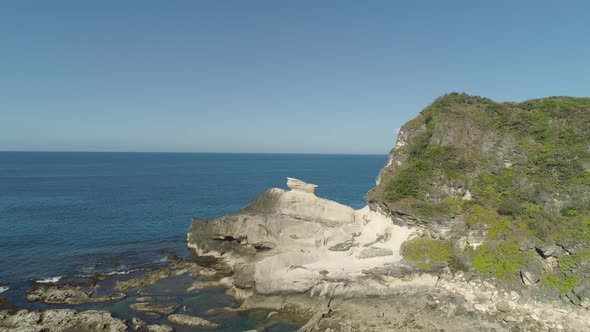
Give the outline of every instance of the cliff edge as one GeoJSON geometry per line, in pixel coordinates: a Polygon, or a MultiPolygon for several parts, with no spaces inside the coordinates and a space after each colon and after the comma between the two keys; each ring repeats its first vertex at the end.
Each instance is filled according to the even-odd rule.
{"type": "Polygon", "coordinates": [[[464,94],[452,93],[439,98],[399,130],[396,147],[392,150],[387,164],[379,174],[376,187],[367,194],[367,201],[373,209],[387,212],[399,225],[414,225],[425,230],[425,237],[405,245],[412,250],[405,257],[427,265],[430,253],[447,251],[443,259],[458,269],[473,271],[483,276],[508,282],[520,280],[527,285],[538,288],[577,304],[583,302],[588,306],[590,271],[590,98],[553,97],[516,103],[500,103],[484,98],[464,94]],[[424,254],[414,253],[421,250],[424,254]]]}

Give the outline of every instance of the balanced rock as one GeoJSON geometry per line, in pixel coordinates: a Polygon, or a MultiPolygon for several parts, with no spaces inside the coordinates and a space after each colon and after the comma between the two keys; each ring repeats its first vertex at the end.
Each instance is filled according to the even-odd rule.
{"type": "Polygon", "coordinates": [[[287,186],[289,188],[292,190],[306,193],[310,193],[313,194],[318,185],[312,184],[310,184],[300,180],[293,178],[288,177],[287,186]]]}

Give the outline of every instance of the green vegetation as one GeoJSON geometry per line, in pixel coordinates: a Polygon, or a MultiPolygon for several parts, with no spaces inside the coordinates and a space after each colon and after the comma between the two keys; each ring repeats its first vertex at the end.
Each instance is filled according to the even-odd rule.
{"type": "MultiPolygon", "coordinates": [[[[469,229],[486,229],[487,235],[486,242],[471,254],[472,266],[482,273],[500,278],[515,276],[518,269],[532,258],[532,254],[518,250],[518,243],[542,243],[546,242],[575,243],[581,253],[559,258],[559,271],[543,276],[543,285],[565,292],[578,282],[576,268],[590,273],[590,218],[590,98],[553,97],[517,103],[496,103],[489,99],[464,94],[452,93],[439,98],[401,129],[408,137],[408,144],[392,152],[401,157],[402,165],[391,168],[380,187],[380,198],[389,210],[400,210],[422,217],[443,219],[449,216],[460,215],[469,229]],[[471,200],[463,200],[461,195],[469,189],[471,200]]],[[[454,260],[450,242],[420,239],[406,244],[405,258],[426,265],[438,260],[450,262],[454,260]]]]}
{"type": "Polygon", "coordinates": [[[453,176],[465,172],[470,165],[467,161],[459,157],[456,147],[450,146],[428,146],[423,149],[414,146],[412,153],[411,165],[403,170],[389,183],[387,199],[391,201],[397,201],[407,197],[420,198],[430,189],[431,182],[438,176],[453,176]]]}
{"type": "Polygon", "coordinates": [[[472,266],[478,271],[485,274],[504,279],[512,276],[516,277],[516,273],[518,269],[532,259],[532,254],[527,252],[521,252],[517,244],[508,242],[501,242],[495,245],[489,243],[485,243],[477,248],[472,255],[472,266]]]}
{"type": "Polygon", "coordinates": [[[572,289],[580,284],[580,282],[577,276],[572,274],[559,273],[555,275],[543,275],[541,279],[541,283],[545,289],[555,288],[559,293],[564,294],[568,292],[572,289]]]}
{"type": "Polygon", "coordinates": [[[430,267],[435,262],[450,262],[453,257],[451,242],[447,241],[425,238],[418,238],[408,241],[406,241],[403,246],[403,255],[404,259],[414,262],[417,266],[424,268],[430,267]]]}

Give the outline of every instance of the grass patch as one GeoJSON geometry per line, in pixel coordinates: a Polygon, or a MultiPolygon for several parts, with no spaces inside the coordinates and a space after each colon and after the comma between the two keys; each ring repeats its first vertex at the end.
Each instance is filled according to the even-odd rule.
{"type": "Polygon", "coordinates": [[[555,288],[560,294],[564,294],[568,292],[580,284],[580,282],[577,276],[572,274],[568,275],[563,273],[559,273],[555,275],[543,275],[541,278],[541,283],[545,289],[549,290],[551,288],[555,288]]]}
{"type": "Polygon", "coordinates": [[[403,258],[414,263],[419,267],[426,268],[432,266],[432,263],[437,262],[450,262],[453,256],[451,242],[447,240],[440,240],[425,238],[418,238],[404,242],[403,247],[403,258]]]}
{"type": "Polygon", "coordinates": [[[505,279],[516,275],[517,270],[532,259],[532,254],[527,252],[521,252],[517,244],[515,243],[501,242],[494,245],[488,243],[484,243],[475,250],[472,256],[472,264],[474,269],[484,274],[493,276],[501,279],[505,279]]]}

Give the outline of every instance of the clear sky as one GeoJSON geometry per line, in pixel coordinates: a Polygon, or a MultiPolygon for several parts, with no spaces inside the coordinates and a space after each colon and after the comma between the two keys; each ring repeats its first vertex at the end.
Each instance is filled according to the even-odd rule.
{"type": "Polygon", "coordinates": [[[455,90],[503,101],[517,101],[553,95],[590,96],[590,1],[342,1],[293,0],[111,1],[44,1],[8,0],[0,2],[0,150],[260,152],[343,153],[387,153],[394,143],[394,131],[440,95],[455,90]]]}

